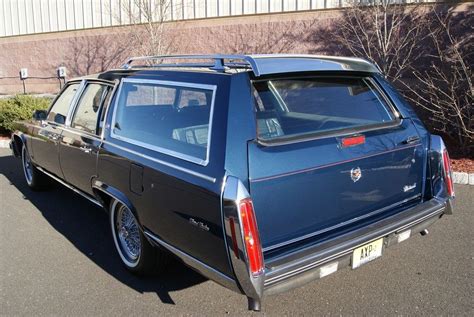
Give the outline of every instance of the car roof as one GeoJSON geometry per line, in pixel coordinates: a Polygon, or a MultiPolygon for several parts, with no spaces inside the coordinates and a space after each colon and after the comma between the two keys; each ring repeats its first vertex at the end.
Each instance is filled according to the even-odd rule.
{"type": "Polygon", "coordinates": [[[350,71],[359,72],[380,73],[379,69],[375,65],[364,59],[358,58],[333,56],[315,55],[291,54],[232,55],[221,55],[176,55],[154,56],[145,56],[135,57],[128,59],[121,69],[112,70],[97,74],[76,78],[76,80],[83,79],[100,79],[112,81],[142,71],[163,70],[170,71],[207,72],[229,74],[245,71],[246,72],[252,72],[254,77],[258,77],[267,75],[287,73],[329,71],[350,71]],[[211,63],[189,63],[190,60],[211,61],[211,63]],[[169,60],[180,61],[169,64],[169,60]],[[135,66],[138,62],[143,63],[135,66]]]}
{"type": "Polygon", "coordinates": [[[313,55],[291,54],[270,54],[266,55],[248,55],[254,59],[256,64],[258,73],[256,76],[260,76],[279,73],[312,71],[353,71],[378,73],[379,71],[376,66],[366,60],[359,58],[341,57],[335,56],[313,55]]]}

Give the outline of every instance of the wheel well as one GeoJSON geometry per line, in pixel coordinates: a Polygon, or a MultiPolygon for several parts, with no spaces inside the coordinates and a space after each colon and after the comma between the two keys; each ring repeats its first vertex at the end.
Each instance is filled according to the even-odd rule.
{"type": "Polygon", "coordinates": [[[13,138],[14,142],[13,143],[13,151],[15,156],[17,157],[21,155],[21,150],[23,146],[23,141],[18,135],[14,135],[13,138]]]}
{"type": "Polygon", "coordinates": [[[94,188],[93,191],[96,197],[102,205],[105,210],[108,211],[109,211],[109,207],[111,202],[114,198],[112,196],[105,192],[101,190],[94,188]]]}

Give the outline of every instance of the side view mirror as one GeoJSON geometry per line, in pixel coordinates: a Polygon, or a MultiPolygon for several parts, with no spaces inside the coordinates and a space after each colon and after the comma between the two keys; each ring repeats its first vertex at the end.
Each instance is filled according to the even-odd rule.
{"type": "Polygon", "coordinates": [[[66,118],[65,116],[60,114],[56,114],[54,117],[54,122],[55,122],[59,124],[65,124],[66,118]]]}
{"type": "Polygon", "coordinates": [[[33,119],[38,121],[45,120],[47,117],[47,111],[45,110],[35,110],[33,114],[33,119]]]}

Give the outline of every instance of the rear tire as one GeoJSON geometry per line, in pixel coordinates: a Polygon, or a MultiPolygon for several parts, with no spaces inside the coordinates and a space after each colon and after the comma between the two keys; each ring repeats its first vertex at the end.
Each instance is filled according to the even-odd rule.
{"type": "Polygon", "coordinates": [[[45,189],[47,185],[49,180],[47,176],[36,168],[32,162],[26,146],[23,145],[21,151],[22,165],[25,179],[27,184],[31,189],[36,191],[45,189]]]}
{"type": "Polygon", "coordinates": [[[129,271],[138,275],[146,275],[160,272],[165,268],[168,261],[167,254],[151,245],[144,235],[136,217],[127,206],[116,200],[111,200],[109,217],[112,233],[112,237],[117,251],[122,262],[129,271]]]}

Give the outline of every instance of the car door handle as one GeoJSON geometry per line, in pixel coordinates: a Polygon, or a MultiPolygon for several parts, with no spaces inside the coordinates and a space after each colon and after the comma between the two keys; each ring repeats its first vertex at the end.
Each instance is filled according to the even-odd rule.
{"type": "Polygon", "coordinates": [[[53,141],[58,141],[60,137],[61,136],[56,134],[52,134],[48,137],[53,141]]]}
{"type": "Polygon", "coordinates": [[[409,137],[404,141],[402,142],[405,144],[411,144],[416,142],[421,139],[420,138],[419,136],[411,136],[409,137]]]}
{"type": "Polygon", "coordinates": [[[81,148],[80,146],[80,150],[86,153],[91,153],[92,149],[90,147],[86,146],[82,146],[81,148]]]}

